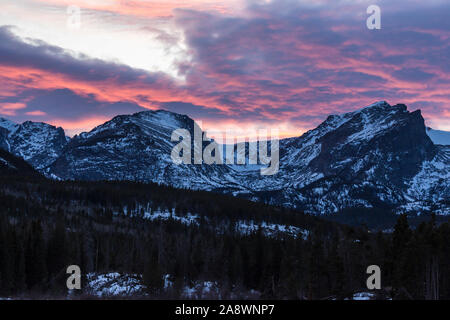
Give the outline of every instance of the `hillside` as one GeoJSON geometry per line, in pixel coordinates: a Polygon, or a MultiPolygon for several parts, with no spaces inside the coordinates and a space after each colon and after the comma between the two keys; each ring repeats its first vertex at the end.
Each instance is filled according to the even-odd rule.
{"type": "MultiPolygon", "coordinates": [[[[193,136],[196,129],[201,132],[195,121],[186,116],[162,110],[140,112],[135,114],[118,116],[88,132],[82,133],[69,140],[65,137],[62,129],[39,123],[26,123],[19,125],[3,120],[0,124],[3,134],[3,143],[0,135],[0,146],[25,159],[48,177],[66,180],[126,180],[164,184],[175,187],[218,192],[301,210],[313,214],[331,214],[354,208],[371,208],[388,210],[396,213],[425,214],[433,212],[440,215],[450,214],[450,146],[435,143],[431,140],[444,135],[426,129],[420,110],[409,112],[406,105],[391,105],[382,101],[353,112],[337,115],[330,115],[322,124],[300,136],[279,141],[279,171],[274,175],[262,176],[260,172],[261,165],[195,164],[175,164],[171,158],[171,151],[177,142],[171,140],[172,131],[179,128],[185,129],[193,136]]],[[[203,147],[207,146],[210,142],[204,142],[203,147]]]]}
{"type": "MultiPolygon", "coordinates": [[[[366,297],[383,299],[411,297],[418,299],[433,298],[427,291],[433,284],[422,279],[430,279],[429,263],[434,263],[432,270],[445,270],[449,263],[449,227],[446,223],[438,225],[432,218],[411,231],[405,216],[400,216],[392,233],[372,233],[364,228],[352,228],[295,211],[208,192],[183,190],[165,186],[127,182],[70,182],[46,180],[16,180],[0,175],[0,297],[20,298],[58,298],[77,299],[81,298],[196,299],[338,299],[366,297]],[[369,294],[364,292],[366,277],[366,266],[377,263],[383,270],[383,284],[389,289],[369,294]],[[84,275],[81,292],[67,293],[65,268],[73,264],[79,265],[84,275]],[[401,276],[404,269],[415,265],[415,272],[409,275],[407,281],[401,276]]],[[[440,299],[450,298],[450,281],[442,274],[439,278],[440,299]]]]}

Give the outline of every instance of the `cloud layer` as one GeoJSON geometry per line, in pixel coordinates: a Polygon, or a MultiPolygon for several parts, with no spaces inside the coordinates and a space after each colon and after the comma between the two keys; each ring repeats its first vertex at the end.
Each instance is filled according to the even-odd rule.
{"type": "MultiPolygon", "coordinates": [[[[226,6],[214,8],[199,1],[191,8],[179,8],[176,2],[169,2],[164,9],[172,14],[164,18],[178,29],[174,34],[158,31],[159,40],[169,47],[179,42],[180,29],[189,58],[174,63],[181,80],[165,73],[133,68],[122,63],[90,58],[87,54],[76,53],[41,40],[18,37],[11,26],[0,27],[0,114],[16,120],[37,119],[68,127],[75,132],[87,129],[116,114],[136,112],[140,110],[161,108],[187,114],[203,122],[208,127],[249,127],[263,125],[280,128],[284,135],[296,135],[315,126],[329,114],[350,111],[378,100],[386,100],[391,103],[406,103],[413,109],[421,108],[428,124],[438,129],[450,130],[450,20],[446,19],[450,8],[448,1],[430,1],[426,3],[413,1],[379,2],[382,10],[382,30],[370,30],[366,28],[366,7],[374,1],[291,1],[285,0],[243,2],[240,12],[225,10],[226,6]]],[[[131,17],[138,14],[125,5],[114,8],[116,16],[131,17]]],[[[104,5],[96,9],[102,13],[107,9],[104,5]]],[[[91,5],[90,10],[97,10],[91,5]]]]}

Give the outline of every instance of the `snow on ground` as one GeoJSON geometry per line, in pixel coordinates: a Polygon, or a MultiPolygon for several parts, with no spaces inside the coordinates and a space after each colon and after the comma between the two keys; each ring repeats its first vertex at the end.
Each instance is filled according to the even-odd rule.
{"type": "MultiPolygon", "coordinates": [[[[236,225],[235,230],[244,235],[248,235],[261,229],[264,235],[268,237],[274,237],[281,234],[287,235],[295,238],[300,236],[304,239],[308,238],[309,233],[308,231],[294,226],[278,224],[268,223],[264,221],[259,223],[253,221],[241,220],[236,225]]],[[[158,210],[152,211],[149,205],[145,206],[140,206],[135,210],[131,212],[125,207],[123,211],[136,216],[142,209],[144,212],[144,219],[155,221],[159,220],[166,221],[170,219],[185,225],[199,225],[200,216],[188,212],[185,216],[177,215],[175,209],[170,210],[158,210]]],[[[219,232],[224,230],[218,230],[219,232]]]]}
{"type": "Polygon", "coordinates": [[[144,218],[152,221],[157,220],[167,220],[172,219],[183,224],[189,225],[194,224],[198,224],[197,220],[200,218],[196,215],[193,215],[189,213],[185,216],[177,216],[174,209],[172,212],[168,211],[155,211],[151,212],[147,211],[144,214],[144,218]]]}
{"type": "Polygon", "coordinates": [[[125,296],[142,295],[144,292],[144,287],[142,284],[142,276],[134,274],[131,275],[127,274],[122,275],[116,272],[102,274],[90,273],[87,276],[88,285],[87,286],[89,293],[98,297],[125,296]]]}
{"type": "MultiPolygon", "coordinates": [[[[88,273],[87,278],[88,284],[86,285],[87,293],[100,298],[125,297],[142,297],[147,295],[146,288],[142,282],[142,275],[136,274],[121,274],[117,272],[111,272],[107,273],[88,273]]],[[[181,299],[220,299],[224,298],[241,299],[257,299],[261,296],[260,292],[253,290],[247,290],[240,287],[231,286],[231,291],[222,297],[223,291],[219,282],[207,280],[198,280],[184,286],[181,291],[181,299]]],[[[351,298],[345,300],[374,300],[376,296],[374,292],[355,292],[351,298]]],[[[163,275],[164,287],[164,291],[170,292],[174,285],[173,277],[169,274],[163,275]]],[[[0,298],[0,300],[9,300],[9,298],[0,298]]]]}
{"type": "MultiPolygon", "coordinates": [[[[353,294],[353,300],[373,300],[375,296],[375,294],[370,292],[358,292],[353,294]]],[[[348,300],[347,298],[346,300],[348,300]]]]}
{"type": "Polygon", "coordinates": [[[271,224],[264,222],[257,224],[252,221],[245,221],[242,220],[236,225],[236,229],[242,234],[250,234],[255,232],[260,228],[265,236],[270,237],[274,237],[279,234],[285,234],[291,236],[295,238],[300,235],[304,239],[308,238],[309,233],[308,231],[294,226],[283,225],[277,224],[271,224]]]}
{"type": "Polygon", "coordinates": [[[183,298],[192,299],[205,299],[211,296],[218,297],[218,299],[221,299],[220,294],[220,289],[217,283],[218,282],[204,281],[202,282],[198,282],[192,287],[186,286],[183,290],[182,296],[183,298]]]}
{"type": "Polygon", "coordinates": [[[252,289],[248,290],[240,287],[232,286],[231,291],[224,297],[219,283],[212,281],[195,281],[192,286],[185,286],[182,291],[181,298],[186,299],[247,299],[258,299],[262,296],[260,292],[252,289]]]}
{"type": "MultiPolygon", "coordinates": [[[[142,282],[142,275],[132,274],[121,274],[117,272],[111,272],[109,273],[89,273],[87,276],[88,283],[86,287],[88,291],[85,293],[101,298],[124,297],[141,297],[147,295],[146,288],[142,282]]],[[[221,299],[221,288],[218,282],[206,280],[201,281],[193,281],[190,285],[185,285],[181,291],[181,298],[188,299],[221,299]]],[[[241,296],[248,298],[258,298],[261,294],[254,290],[242,290],[242,288],[232,287],[231,297],[237,298],[241,296]]],[[[169,292],[173,287],[174,283],[171,275],[167,274],[163,276],[164,286],[164,291],[169,292]]]]}

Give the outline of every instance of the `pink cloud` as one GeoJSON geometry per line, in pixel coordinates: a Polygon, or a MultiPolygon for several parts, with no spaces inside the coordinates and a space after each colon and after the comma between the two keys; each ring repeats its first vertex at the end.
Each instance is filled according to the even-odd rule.
{"type": "MultiPolygon", "coordinates": [[[[407,25],[400,10],[394,10],[395,15],[385,17],[383,21],[398,21],[403,23],[401,27],[387,25],[378,33],[365,30],[364,15],[333,14],[289,2],[278,2],[271,5],[248,5],[247,15],[232,15],[209,10],[208,2],[190,2],[188,10],[177,1],[156,3],[153,8],[147,3],[126,2],[114,5],[91,5],[96,10],[110,10],[122,14],[151,16],[170,12],[178,26],[183,30],[192,60],[179,66],[186,80],[182,83],[164,74],[150,73],[100,61],[74,61],[60,52],[56,60],[45,53],[56,48],[39,51],[40,55],[34,55],[38,49],[21,46],[27,59],[20,60],[10,53],[8,63],[0,56],[0,95],[10,97],[29,90],[50,90],[68,88],[80,96],[94,96],[96,100],[107,102],[128,101],[153,110],[168,102],[180,101],[220,113],[222,127],[231,126],[251,127],[261,123],[270,126],[281,124],[284,135],[298,135],[302,131],[315,126],[329,114],[350,111],[378,100],[386,100],[393,104],[402,102],[422,109],[428,121],[443,129],[448,128],[448,111],[450,103],[449,35],[445,25],[441,28],[430,19],[421,25],[407,25]]],[[[103,119],[86,117],[86,121],[66,119],[54,120],[74,130],[96,124],[103,119]]],[[[198,120],[204,120],[207,127],[218,126],[218,121],[199,115],[198,120]]],[[[412,11],[411,15],[420,16],[423,8],[412,11]]],[[[434,9],[438,20],[441,7],[434,9]]],[[[356,3],[351,8],[361,9],[356,3]]]]}
{"type": "Polygon", "coordinates": [[[25,113],[26,115],[35,116],[43,116],[47,115],[47,113],[39,110],[34,111],[26,112],[25,113]]]}

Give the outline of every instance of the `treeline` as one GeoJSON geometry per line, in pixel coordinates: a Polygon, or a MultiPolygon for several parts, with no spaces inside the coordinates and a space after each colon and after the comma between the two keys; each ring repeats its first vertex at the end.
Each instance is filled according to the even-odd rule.
{"type": "Polygon", "coordinates": [[[336,228],[337,224],[297,211],[282,207],[276,207],[235,197],[203,191],[195,191],[187,189],[179,189],[168,186],[149,183],[99,181],[95,182],[50,181],[39,177],[34,180],[27,178],[9,178],[0,176],[0,195],[5,195],[1,202],[10,207],[19,208],[26,211],[28,215],[35,216],[35,209],[31,210],[26,209],[31,199],[37,200],[40,206],[53,210],[57,207],[73,210],[79,208],[89,208],[89,213],[94,208],[103,210],[112,217],[112,212],[135,213],[142,215],[141,211],[148,207],[153,210],[168,211],[175,210],[176,214],[184,216],[189,213],[197,215],[201,218],[207,217],[209,222],[220,224],[224,221],[235,223],[241,220],[254,221],[255,223],[266,222],[296,226],[309,230],[320,228],[327,233],[336,228]],[[19,199],[17,195],[28,198],[27,200],[19,199]]]}
{"type": "Polygon", "coordinates": [[[3,179],[0,189],[0,297],[63,297],[67,295],[65,271],[68,265],[79,265],[83,273],[116,271],[121,273],[142,274],[149,298],[180,298],[184,287],[191,286],[196,281],[213,281],[219,284],[221,298],[238,297],[251,290],[258,292],[258,298],[303,299],[350,298],[355,292],[366,291],[367,265],[380,265],[382,273],[382,289],[377,294],[379,298],[410,299],[450,299],[450,229],[448,223],[438,224],[432,219],[411,230],[405,216],[400,216],[392,233],[371,233],[366,228],[348,227],[297,212],[210,193],[181,190],[161,186],[110,182],[86,183],[20,179],[3,179]],[[219,225],[225,221],[238,221],[242,219],[297,225],[309,231],[308,238],[277,235],[267,238],[260,229],[247,236],[230,227],[219,234],[212,225],[219,225]],[[175,208],[176,214],[195,213],[202,217],[199,224],[183,225],[172,219],[165,221],[148,221],[138,212],[146,202],[154,210],[175,208]],[[163,277],[168,274],[173,284],[172,290],[164,290],[163,277]]]}

